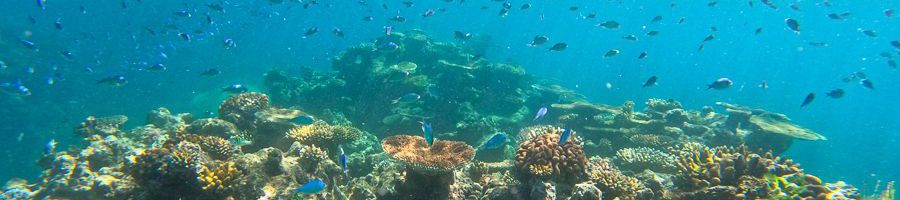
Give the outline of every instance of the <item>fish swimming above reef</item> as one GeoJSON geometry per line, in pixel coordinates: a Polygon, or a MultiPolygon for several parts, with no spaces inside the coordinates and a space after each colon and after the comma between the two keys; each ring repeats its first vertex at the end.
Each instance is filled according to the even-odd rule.
{"type": "Polygon", "coordinates": [[[568,139],[571,135],[572,134],[572,130],[570,129],[564,129],[564,130],[560,137],[558,144],[561,145],[565,144],[568,139]]]}
{"type": "Polygon", "coordinates": [[[508,138],[507,134],[503,132],[498,132],[482,144],[481,149],[487,150],[498,149],[502,147],[506,142],[508,138]]]}
{"type": "Polygon", "coordinates": [[[722,90],[730,88],[733,84],[733,83],[734,82],[727,78],[720,78],[713,82],[714,83],[709,84],[707,90],[711,89],[722,90]]]}
{"type": "Polygon", "coordinates": [[[228,138],[228,142],[233,145],[233,146],[238,147],[244,146],[252,144],[252,142],[247,136],[241,135],[233,135],[228,138]]]}
{"type": "Polygon", "coordinates": [[[245,86],[242,84],[232,84],[232,85],[222,88],[222,91],[225,92],[235,94],[244,93],[249,91],[249,89],[245,86]]]}
{"type": "Polygon", "coordinates": [[[809,93],[804,99],[800,107],[804,107],[808,105],[814,101],[816,95],[814,94],[816,93],[809,93]]]}
{"type": "Polygon", "coordinates": [[[859,80],[859,84],[868,89],[872,89],[873,90],[875,89],[874,86],[873,82],[869,79],[864,79],[866,78],[859,80]]]}
{"type": "Polygon", "coordinates": [[[342,171],[345,175],[349,176],[348,174],[347,161],[347,157],[345,153],[343,148],[339,146],[340,154],[340,162],[342,171]]]}
{"type": "Polygon", "coordinates": [[[548,48],[549,51],[562,51],[566,49],[568,45],[565,43],[557,43],[552,46],[553,47],[548,48]]]}
{"type": "Polygon", "coordinates": [[[307,195],[318,194],[324,191],[326,187],[326,183],[320,179],[316,179],[306,183],[294,190],[294,194],[307,195]]]}
{"type": "Polygon", "coordinates": [[[538,111],[533,119],[535,122],[542,118],[542,117],[548,113],[548,110],[546,106],[542,106],[538,111]]]}
{"type": "Polygon", "coordinates": [[[104,84],[117,86],[121,86],[127,84],[127,80],[124,76],[120,75],[115,75],[107,77],[97,80],[96,83],[99,84],[104,84]]]}
{"type": "Polygon", "coordinates": [[[637,58],[639,59],[643,59],[647,57],[648,56],[648,52],[644,51],[645,52],[641,52],[637,58]]]}
{"type": "Polygon", "coordinates": [[[602,57],[607,58],[612,57],[617,55],[621,52],[620,51],[616,49],[612,49],[608,51],[604,54],[604,56],[602,57]]]}
{"type": "Polygon", "coordinates": [[[644,88],[656,85],[657,83],[657,77],[655,76],[650,76],[652,77],[648,78],[642,86],[642,88],[644,88]]]}
{"type": "Polygon", "coordinates": [[[472,38],[473,34],[465,32],[459,31],[454,31],[454,38],[458,40],[464,40],[462,41],[468,40],[472,38]]]}
{"type": "Polygon", "coordinates": [[[428,122],[419,122],[421,123],[421,127],[423,134],[424,137],[426,141],[429,146],[433,144],[434,140],[433,134],[433,130],[432,125],[428,122]]]}
{"type": "Polygon", "coordinates": [[[800,25],[798,21],[794,19],[790,18],[786,18],[785,21],[785,22],[789,29],[795,32],[795,33],[799,33],[800,31],[800,25]]]}
{"type": "Polygon", "coordinates": [[[535,36],[531,42],[531,43],[528,44],[528,46],[540,46],[546,43],[549,39],[547,36],[542,35],[538,35],[536,36],[535,36]]]}
{"type": "Polygon", "coordinates": [[[842,98],[845,94],[845,91],[842,89],[835,89],[826,93],[826,97],[827,96],[831,98],[836,99],[842,98]]]}
{"type": "Polygon", "coordinates": [[[601,23],[600,23],[596,25],[607,29],[617,29],[620,27],[620,23],[619,23],[615,21],[606,21],[601,23]]]}
{"type": "Polygon", "coordinates": [[[291,120],[294,122],[294,123],[302,125],[308,125],[313,124],[315,120],[314,119],[312,116],[308,115],[301,115],[291,120]]]}
{"type": "Polygon", "coordinates": [[[303,34],[302,38],[307,38],[314,35],[318,32],[318,28],[316,27],[309,27],[311,28],[307,28],[303,34]]]}
{"type": "Polygon", "coordinates": [[[414,102],[420,99],[421,97],[419,94],[415,93],[408,93],[396,99],[392,100],[393,105],[394,104],[399,103],[407,103],[414,102]]]}

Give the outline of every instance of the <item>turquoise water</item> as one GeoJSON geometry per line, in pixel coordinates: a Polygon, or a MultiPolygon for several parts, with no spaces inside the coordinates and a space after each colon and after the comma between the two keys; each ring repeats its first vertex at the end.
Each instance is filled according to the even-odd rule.
{"type": "Polygon", "coordinates": [[[774,1],[779,8],[771,9],[759,1],[720,1],[713,7],[706,1],[509,1],[513,7],[505,18],[497,15],[503,1],[417,1],[409,8],[399,1],[366,1],[367,6],[355,1],[321,1],[304,9],[306,2],[232,1],[110,1],[88,2],[50,0],[43,9],[34,1],[10,1],[0,8],[0,58],[8,67],[0,71],[0,83],[20,83],[32,93],[26,96],[14,87],[4,86],[0,99],[0,133],[4,136],[0,143],[0,182],[16,177],[36,180],[41,170],[34,164],[45,144],[53,138],[63,147],[82,144],[72,129],[89,115],[123,114],[132,118],[127,126],[142,125],[147,112],[160,106],[206,118],[228,95],[220,89],[233,84],[245,84],[253,91],[266,92],[262,84],[263,73],[275,69],[298,75],[303,67],[330,71],[332,58],[347,48],[382,36],[386,25],[397,31],[420,29],[439,41],[454,42],[453,31],[470,32],[480,40],[468,42],[483,47],[486,59],[521,65],[531,75],[554,80],[588,97],[592,102],[618,105],[627,100],[642,101],[649,98],[676,99],[692,110],[721,100],[786,114],[795,122],[828,137],[828,141],[796,141],[785,154],[803,165],[805,171],[828,181],[844,180],[861,188],[881,180],[900,180],[898,141],[900,126],[895,117],[900,115],[900,75],[883,54],[899,59],[900,48],[890,44],[900,39],[900,16],[885,16],[885,9],[900,9],[899,1],[833,1],[829,7],[822,1],[774,1]],[[855,81],[845,83],[841,79],[856,71],[865,73],[876,89],[866,89],[855,81]],[[735,81],[729,90],[705,90],[708,83],[723,76],[735,81]],[[126,76],[128,83],[119,87],[94,83],[112,75],[126,76]],[[546,35],[551,39],[545,47],[527,47],[535,35],[546,35]],[[825,92],[841,87],[847,94],[841,99],[826,98],[825,92]],[[622,24],[618,29],[605,29],[594,25],[612,20],[622,24]],[[649,76],[658,76],[658,85],[644,89],[640,86],[649,76]],[[797,33],[785,25],[786,17],[798,20],[801,26],[797,33]],[[558,42],[568,43],[568,48],[558,53],[545,48],[558,42]],[[801,108],[803,98],[812,91],[818,95],[814,102],[801,108]],[[201,72],[212,67],[223,71],[217,76],[200,76],[201,72]],[[830,19],[829,13],[852,13],[841,20],[830,19]],[[167,66],[165,71],[145,70],[159,62],[167,66]],[[621,51],[619,55],[606,58],[602,55],[613,48],[621,51]],[[302,39],[304,31],[317,26],[317,33],[302,39]],[[342,38],[332,34],[332,28],[340,28],[346,35],[342,38]],[[433,17],[421,17],[428,8],[437,11],[433,17]],[[406,18],[405,23],[388,20],[399,14],[406,18]],[[631,34],[638,36],[637,42],[621,38],[631,34]],[[867,36],[862,30],[875,30],[877,37],[867,36]],[[225,39],[233,39],[235,46],[226,48],[225,39]],[[225,8],[223,12],[210,8],[211,3],[225,8]],[[23,45],[20,39],[35,43],[33,48],[23,45]],[[645,36],[647,31],[659,31],[658,36],[645,36]],[[528,10],[519,9],[524,2],[532,5],[528,10]],[[649,53],[645,59],[636,59],[641,52],[649,53]],[[716,36],[711,41],[702,42],[710,34],[716,36]],[[191,34],[188,42],[179,33],[191,34]],[[174,13],[181,11],[190,13],[190,17],[174,13]],[[659,22],[650,22],[656,16],[663,16],[659,22]],[[809,45],[813,42],[823,42],[826,46],[809,45]],[[765,80],[769,88],[757,87],[765,80]],[[373,15],[374,21],[360,20],[373,15]],[[800,10],[788,8],[793,2],[800,10]],[[591,13],[596,13],[596,18],[586,18],[591,13]]]}

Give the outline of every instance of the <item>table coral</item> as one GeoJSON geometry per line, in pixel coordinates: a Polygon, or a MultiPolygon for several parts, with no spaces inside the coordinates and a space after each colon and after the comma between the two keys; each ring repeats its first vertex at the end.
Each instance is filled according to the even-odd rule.
{"type": "Polygon", "coordinates": [[[389,137],[382,140],[382,147],[389,157],[403,164],[414,171],[425,174],[441,174],[450,172],[468,163],[474,156],[475,152],[473,147],[461,142],[441,140],[437,140],[430,147],[421,136],[399,135],[389,137]]]}

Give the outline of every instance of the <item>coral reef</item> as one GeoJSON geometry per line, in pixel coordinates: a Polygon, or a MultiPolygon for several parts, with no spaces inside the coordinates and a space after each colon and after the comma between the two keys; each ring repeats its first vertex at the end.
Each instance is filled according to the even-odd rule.
{"type": "Polygon", "coordinates": [[[440,140],[436,141],[430,146],[426,143],[425,139],[419,136],[398,135],[386,138],[382,140],[382,147],[389,157],[401,163],[416,172],[424,174],[442,174],[450,172],[468,163],[474,157],[475,153],[474,148],[461,142],[440,140]]]}
{"type": "Polygon", "coordinates": [[[625,148],[621,149],[616,152],[615,160],[621,168],[636,172],[640,172],[646,170],[651,170],[655,172],[669,173],[673,173],[676,168],[674,163],[675,161],[675,157],[661,151],[645,147],[641,147],[639,148],[625,148]]]}
{"type": "Polygon", "coordinates": [[[231,122],[241,129],[250,129],[254,128],[255,116],[256,112],[263,110],[269,107],[269,99],[267,95],[259,93],[252,92],[248,93],[242,93],[228,98],[219,108],[219,118],[231,122]]]}
{"type": "Polygon", "coordinates": [[[359,139],[363,136],[363,131],[347,125],[330,125],[323,121],[319,120],[310,125],[296,126],[287,132],[287,137],[300,143],[310,145],[314,144],[332,151],[336,151],[338,145],[350,143],[359,139]]]}
{"type": "Polygon", "coordinates": [[[625,199],[648,198],[651,191],[645,188],[642,182],[635,178],[627,176],[623,174],[607,160],[602,158],[591,158],[590,171],[588,175],[590,181],[594,183],[603,193],[606,199],[625,199]]]}
{"type": "Polygon", "coordinates": [[[576,183],[583,179],[587,171],[587,161],[582,150],[582,142],[573,132],[571,137],[562,145],[559,144],[561,134],[563,133],[563,129],[551,126],[540,126],[538,127],[533,127],[522,130],[522,134],[527,136],[520,145],[516,153],[516,158],[515,167],[521,177],[525,181],[532,178],[536,178],[544,180],[551,179],[557,179],[562,182],[572,183],[576,183]]]}

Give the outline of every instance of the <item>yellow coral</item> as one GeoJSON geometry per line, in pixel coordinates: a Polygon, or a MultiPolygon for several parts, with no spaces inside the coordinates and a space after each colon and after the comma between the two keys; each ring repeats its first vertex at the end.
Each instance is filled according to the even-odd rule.
{"type": "Polygon", "coordinates": [[[234,163],[232,162],[224,162],[217,165],[214,169],[210,169],[206,167],[203,167],[198,170],[198,176],[197,178],[200,182],[203,190],[210,192],[225,192],[232,189],[238,176],[239,172],[234,163]]]}
{"type": "Polygon", "coordinates": [[[303,126],[296,127],[288,131],[287,136],[288,137],[303,144],[316,144],[327,148],[328,149],[333,149],[332,147],[357,140],[362,136],[362,131],[358,129],[344,125],[330,125],[320,120],[318,120],[312,124],[303,126]]]}
{"type": "Polygon", "coordinates": [[[547,164],[533,164],[529,166],[529,170],[533,175],[538,176],[547,176],[551,175],[553,171],[551,165],[547,164]]]}

